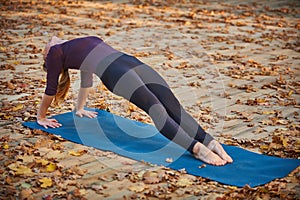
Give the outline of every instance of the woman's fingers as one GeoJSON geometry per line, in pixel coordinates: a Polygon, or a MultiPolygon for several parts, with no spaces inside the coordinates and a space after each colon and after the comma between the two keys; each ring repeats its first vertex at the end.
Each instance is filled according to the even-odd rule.
{"type": "Polygon", "coordinates": [[[52,122],[54,122],[58,123],[59,122],[55,119],[48,119],[52,122]]]}
{"type": "Polygon", "coordinates": [[[63,125],[59,123],[58,122],[56,119],[48,119],[46,124],[45,125],[50,127],[53,128],[57,128],[63,125]]]}
{"type": "Polygon", "coordinates": [[[80,114],[83,115],[89,118],[95,118],[97,116],[97,112],[91,111],[87,111],[85,110],[80,114]]]}
{"type": "Polygon", "coordinates": [[[52,128],[57,128],[61,126],[61,124],[59,123],[53,122],[55,123],[51,123],[47,125],[52,128]]]}
{"type": "Polygon", "coordinates": [[[51,128],[57,128],[63,125],[59,123],[58,122],[56,119],[41,119],[43,120],[38,120],[38,123],[42,126],[47,129],[50,127],[51,128]]]}
{"type": "Polygon", "coordinates": [[[97,116],[97,112],[89,111],[89,117],[91,118],[95,118],[97,116]]]}

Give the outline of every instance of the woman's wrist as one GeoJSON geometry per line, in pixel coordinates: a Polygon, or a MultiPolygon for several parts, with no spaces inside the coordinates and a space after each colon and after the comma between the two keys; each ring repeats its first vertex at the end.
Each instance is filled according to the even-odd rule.
{"type": "Polygon", "coordinates": [[[41,117],[37,116],[36,119],[39,120],[45,119],[45,117],[41,117]]]}
{"type": "Polygon", "coordinates": [[[36,117],[37,120],[45,119],[46,117],[47,116],[43,116],[38,113],[36,117]]]}
{"type": "Polygon", "coordinates": [[[75,106],[75,111],[84,110],[84,107],[82,106],[79,107],[78,105],[76,108],[75,106]]]}

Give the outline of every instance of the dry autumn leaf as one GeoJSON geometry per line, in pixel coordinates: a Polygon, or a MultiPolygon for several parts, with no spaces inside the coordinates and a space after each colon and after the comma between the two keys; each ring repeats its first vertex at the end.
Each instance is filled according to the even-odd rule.
{"type": "Polygon", "coordinates": [[[75,189],[73,192],[74,196],[77,197],[81,197],[87,194],[86,190],[84,189],[75,189]]]}
{"type": "Polygon", "coordinates": [[[42,159],[36,159],[35,162],[38,163],[39,163],[43,166],[47,165],[49,162],[48,160],[42,159]]]}
{"type": "Polygon", "coordinates": [[[194,182],[187,178],[179,178],[176,183],[176,186],[181,187],[187,187],[192,185],[193,183],[194,182]]]}
{"type": "Polygon", "coordinates": [[[161,178],[160,178],[158,173],[154,171],[147,171],[143,174],[142,178],[143,176],[143,182],[147,184],[152,184],[159,183],[161,180],[161,178]]]}
{"type": "Polygon", "coordinates": [[[33,169],[31,169],[26,166],[20,164],[14,163],[13,163],[9,165],[8,168],[14,171],[15,174],[17,175],[32,176],[36,174],[31,170],[33,169]]]}
{"type": "Polygon", "coordinates": [[[27,189],[22,189],[22,191],[20,193],[20,199],[23,200],[33,200],[34,198],[32,196],[33,192],[32,189],[26,188],[27,189]]]}
{"type": "Polygon", "coordinates": [[[13,107],[12,111],[15,111],[13,112],[23,109],[24,105],[22,104],[18,104],[14,107],[13,107]]]}
{"type": "Polygon", "coordinates": [[[35,156],[33,155],[21,155],[17,156],[18,161],[19,160],[22,160],[24,162],[22,163],[26,163],[33,162],[35,160],[35,156]]]}
{"type": "Polygon", "coordinates": [[[87,152],[86,150],[80,150],[76,151],[70,150],[69,153],[69,155],[76,156],[81,156],[87,152]]]}
{"type": "Polygon", "coordinates": [[[147,186],[143,184],[140,184],[136,185],[130,186],[127,188],[131,191],[139,193],[145,191],[143,190],[147,189],[147,186]]]}
{"type": "Polygon", "coordinates": [[[51,187],[53,183],[51,178],[43,177],[45,178],[39,179],[40,184],[41,183],[40,187],[42,188],[46,188],[51,187]]]}
{"type": "Polygon", "coordinates": [[[46,171],[48,172],[52,172],[56,170],[57,169],[57,165],[54,163],[49,163],[46,167],[46,171]]]}
{"type": "Polygon", "coordinates": [[[6,142],[5,142],[2,147],[4,149],[9,149],[9,144],[6,142]]]}
{"type": "MultiPolygon", "coordinates": [[[[42,49],[52,33],[64,39],[70,39],[85,33],[97,35],[102,32],[105,39],[118,48],[140,57],[159,71],[180,95],[181,81],[188,83],[202,94],[206,93],[206,86],[202,80],[196,78],[198,73],[207,79],[217,79],[212,70],[216,69],[221,73],[223,82],[232,82],[221,97],[226,99],[230,95],[226,104],[227,110],[236,109],[240,112],[226,117],[228,124],[236,122],[238,128],[224,128],[224,133],[232,132],[232,136],[225,138],[229,144],[238,145],[251,150],[259,148],[264,153],[281,157],[298,158],[300,150],[299,129],[299,101],[300,87],[298,70],[300,49],[298,39],[300,24],[297,19],[298,9],[296,1],[255,1],[228,1],[224,3],[213,1],[188,1],[180,0],[176,3],[171,1],[141,0],[123,1],[125,3],[88,1],[14,1],[1,2],[1,9],[5,14],[1,15],[1,42],[0,46],[1,60],[1,95],[9,97],[1,102],[0,119],[14,122],[19,121],[35,120],[36,113],[46,82],[45,73],[41,73],[42,49]],[[244,140],[235,140],[233,134],[243,132],[249,135],[253,129],[247,126],[255,126],[258,139],[244,140]],[[211,54],[207,60],[201,60],[199,55],[192,50],[193,44],[201,51],[211,54]],[[170,72],[177,67],[184,75],[186,82],[170,72]],[[204,63],[210,67],[193,65],[192,62],[204,63]],[[273,132],[277,127],[285,127],[283,131],[273,132]],[[140,26],[149,31],[139,31],[140,26]],[[181,54],[191,56],[184,58],[181,54]],[[139,47],[147,47],[139,51],[139,47]],[[261,103],[259,99],[267,100],[261,103]],[[22,104],[24,108],[17,108],[22,104]],[[155,26],[159,21],[159,27],[155,26]],[[245,120],[252,123],[244,123],[245,120]]],[[[49,165],[61,163],[78,158],[68,154],[67,146],[60,146],[64,141],[56,143],[55,139],[40,131],[25,132],[18,122],[10,128],[17,139],[11,141],[3,140],[0,144],[0,162],[11,163],[18,158],[18,164],[24,165],[36,173],[34,177],[16,176],[15,171],[4,166],[0,171],[4,176],[10,173],[2,182],[0,197],[17,197],[22,200],[39,198],[48,199],[83,199],[91,197],[96,199],[113,198],[107,190],[119,189],[123,199],[177,199],[202,198],[223,200],[228,199],[297,199],[299,170],[286,177],[271,182],[265,185],[253,188],[246,186],[242,188],[222,185],[199,177],[192,185],[186,187],[183,174],[169,169],[163,169],[163,175],[156,171],[163,181],[149,185],[145,185],[142,178],[144,171],[134,171],[138,163],[128,167],[130,171],[120,172],[111,183],[111,175],[116,172],[92,175],[91,180],[97,176],[107,176],[106,180],[99,179],[101,185],[93,189],[95,193],[90,194],[90,180],[79,177],[84,172],[67,167],[61,170],[55,170],[52,175],[56,187],[41,188],[39,180],[49,165]],[[133,187],[126,191],[128,187],[118,180],[131,181],[133,187]],[[37,159],[31,163],[31,158],[24,155],[34,155],[37,159]],[[41,138],[48,138],[40,143],[32,142],[41,138]],[[17,145],[26,140],[33,144],[17,145]],[[103,180],[107,186],[102,186],[103,180]]],[[[109,107],[119,114],[150,123],[134,108],[127,113],[118,110],[121,99],[113,99],[102,84],[103,89],[94,92],[90,106],[105,109],[109,107]]],[[[216,128],[215,119],[224,119],[210,111],[199,114],[197,106],[191,106],[190,110],[207,129],[216,128]]],[[[76,98],[73,89],[62,107],[50,109],[56,114],[73,109],[72,100],[76,98]]],[[[113,162],[118,161],[118,157],[112,155],[104,158],[113,162]]],[[[209,85],[209,93],[215,93],[216,83],[209,85]]],[[[189,100],[189,96],[183,96],[183,100],[189,100]]],[[[208,99],[203,95],[203,102],[208,99]]]]}

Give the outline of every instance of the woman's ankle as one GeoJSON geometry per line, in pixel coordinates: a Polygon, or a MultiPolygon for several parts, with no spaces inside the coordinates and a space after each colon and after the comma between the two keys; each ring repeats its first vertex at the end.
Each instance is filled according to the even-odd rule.
{"type": "Polygon", "coordinates": [[[193,152],[194,154],[198,154],[198,153],[200,150],[202,144],[199,142],[195,143],[195,144],[193,148],[193,152]]]}

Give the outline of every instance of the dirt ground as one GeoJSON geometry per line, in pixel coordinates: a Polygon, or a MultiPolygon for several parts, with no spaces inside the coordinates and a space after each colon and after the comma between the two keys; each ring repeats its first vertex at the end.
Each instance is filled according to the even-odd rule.
{"type": "MultiPolygon", "coordinates": [[[[33,131],[23,127],[22,122],[35,119],[37,109],[45,88],[46,75],[41,68],[43,62],[42,53],[46,42],[55,35],[64,39],[70,39],[90,35],[98,36],[117,49],[132,54],[158,71],[166,80],[183,105],[205,129],[223,143],[240,146],[249,150],[269,155],[290,158],[300,158],[300,2],[291,0],[263,1],[245,0],[212,1],[182,0],[132,0],[104,1],[0,0],[0,57],[1,105],[0,120],[0,199],[300,199],[300,167],[285,178],[275,180],[265,185],[253,188],[246,185],[242,188],[224,185],[201,177],[195,177],[185,173],[128,159],[110,152],[106,152],[66,141],[38,130],[33,131]]],[[[152,123],[151,119],[143,112],[125,100],[110,93],[95,76],[94,87],[89,96],[88,106],[109,110],[113,113],[129,118],[147,123],[152,123]]],[[[67,99],[60,107],[51,107],[48,116],[73,110],[78,90],[78,71],[71,71],[72,85],[67,99]]]]}

